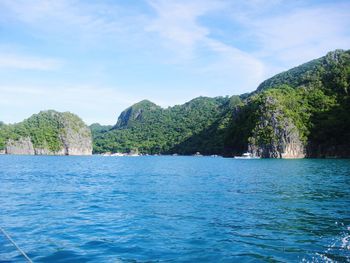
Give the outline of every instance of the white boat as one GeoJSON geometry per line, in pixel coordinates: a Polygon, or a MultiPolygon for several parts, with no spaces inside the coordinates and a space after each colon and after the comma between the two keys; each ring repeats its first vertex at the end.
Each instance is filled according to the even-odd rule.
{"type": "Polygon", "coordinates": [[[142,156],[136,153],[130,153],[125,156],[131,157],[135,157],[142,156]]]}
{"type": "Polygon", "coordinates": [[[110,156],[116,156],[120,157],[125,156],[125,154],[117,152],[118,153],[114,153],[110,156]]]}
{"type": "Polygon", "coordinates": [[[260,157],[258,157],[248,152],[244,153],[243,152],[242,156],[236,156],[233,158],[238,159],[260,159],[260,157]]]}

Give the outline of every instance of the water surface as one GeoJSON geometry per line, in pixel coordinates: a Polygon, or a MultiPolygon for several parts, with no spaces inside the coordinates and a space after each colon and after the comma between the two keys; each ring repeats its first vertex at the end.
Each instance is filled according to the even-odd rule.
{"type": "MultiPolygon", "coordinates": [[[[106,157],[0,156],[0,226],[5,229],[34,262],[302,262],[350,262],[350,160],[240,160],[204,157],[106,157]]],[[[24,262],[18,252],[0,233],[0,262],[24,262]]]]}

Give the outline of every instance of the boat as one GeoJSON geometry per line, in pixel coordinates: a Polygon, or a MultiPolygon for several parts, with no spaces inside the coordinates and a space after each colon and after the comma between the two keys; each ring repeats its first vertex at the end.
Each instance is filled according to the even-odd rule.
{"type": "Polygon", "coordinates": [[[110,156],[115,156],[120,157],[125,156],[125,154],[117,152],[118,153],[114,153],[110,156]]]}
{"type": "Polygon", "coordinates": [[[132,157],[137,157],[142,155],[135,153],[130,153],[127,155],[125,156],[132,157]]]}
{"type": "Polygon", "coordinates": [[[233,158],[238,159],[260,159],[260,157],[258,157],[252,154],[253,153],[245,152],[247,153],[243,153],[242,156],[236,156],[233,158]]]}

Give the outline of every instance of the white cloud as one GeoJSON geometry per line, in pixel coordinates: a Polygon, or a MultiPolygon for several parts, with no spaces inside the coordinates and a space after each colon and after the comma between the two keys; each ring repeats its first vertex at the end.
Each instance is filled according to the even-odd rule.
{"type": "Polygon", "coordinates": [[[1,45],[16,45],[16,49],[0,47],[0,68],[25,69],[45,71],[60,69],[60,74],[46,74],[40,71],[40,80],[37,74],[20,74],[16,83],[24,83],[23,86],[9,86],[11,75],[6,79],[0,88],[2,95],[0,99],[0,120],[21,120],[26,114],[48,108],[73,111],[80,115],[88,122],[99,121],[107,123],[115,122],[117,113],[136,101],[146,98],[159,102],[164,106],[184,102],[193,96],[204,95],[211,96],[242,93],[255,89],[259,83],[269,76],[322,55],[336,48],[348,49],[350,44],[350,4],[337,2],[325,4],[315,4],[303,1],[265,0],[240,1],[220,0],[144,0],[149,6],[144,8],[116,1],[91,1],[69,0],[48,1],[34,0],[30,2],[23,0],[1,0],[0,5],[0,25],[5,28],[9,25],[16,29],[20,40],[8,37],[12,41],[1,45]],[[46,51],[59,56],[63,54],[64,59],[53,59],[27,54],[28,49],[40,55],[40,44],[37,50],[32,45],[27,49],[25,44],[43,43],[46,51]],[[79,83],[106,83],[107,88],[85,85],[79,83]],[[120,90],[119,83],[132,86],[120,90]],[[34,83],[51,83],[47,87],[34,83]],[[20,54],[12,51],[25,51],[20,54]],[[65,84],[61,88],[57,83],[65,84]],[[33,86],[25,85],[31,82],[33,86]]]}
{"type": "Polygon", "coordinates": [[[237,48],[224,44],[221,42],[209,39],[207,39],[206,43],[212,50],[225,57],[229,60],[235,63],[236,69],[240,65],[243,71],[255,71],[251,73],[259,77],[259,78],[263,77],[264,71],[264,64],[259,60],[247,53],[237,48]]]}
{"type": "Polygon", "coordinates": [[[71,86],[61,87],[53,86],[49,87],[25,86],[14,86],[8,85],[0,87],[0,120],[8,123],[21,121],[25,118],[29,117],[28,114],[32,114],[42,110],[53,109],[60,111],[70,111],[79,115],[86,122],[90,124],[94,122],[98,122],[106,124],[114,124],[118,118],[116,114],[142,98],[121,92],[115,88],[88,86],[71,86]]]}
{"type": "Polygon", "coordinates": [[[219,7],[207,2],[189,1],[175,1],[153,0],[148,2],[154,8],[157,13],[157,17],[150,22],[145,31],[157,32],[162,37],[165,44],[170,46],[180,52],[186,51],[188,55],[194,51],[196,44],[206,38],[209,32],[206,28],[199,26],[197,22],[197,18],[205,14],[211,10],[219,7]]]}
{"type": "Polygon", "coordinates": [[[348,11],[329,8],[315,8],[317,9],[303,10],[296,10],[289,14],[261,21],[256,25],[260,33],[260,38],[263,42],[265,47],[269,47],[269,49],[275,51],[307,45],[313,44],[317,48],[320,44],[321,46],[326,42],[337,42],[339,37],[344,38],[347,28],[350,24],[350,14],[348,11]]]}
{"type": "Polygon", "coordinates": [[[243,51],[236,47],[228,45],[216,39],[210,38],[210,29],[200,24],[198,20],[203,16],[208,15],[212,12],[221,11],[229,5],[223,1],[177,1],[153,0],[149,2],[157,13],[157,17],[152,20],[146,28],[146,31],[151,31],[159,34],[161,43],[170,50],[170,54],[176,54],[175,58],[169,61],[179,64],[196,73],[201,73],[215,77],[220,78],[224,77],[231,82],[236,78],[235,84],[239,83],[242,87],[232,87],[232,92],[236,93],[240,92],[243,85],[252,90],[259,82],[263,80],[265,72],[264,65],[259,59],[243,51]],[[209,55],[213,59],[204,60],[209,55]]]}
{"type": "Polygon", "coordinates": [[[130,24],[127,20],[123,9],[119,8],[117,4],[104,4],[101,2],[90,2],[67,0],[50,1],[34,0],[30,2],[23,0],[14,1],[10,0],[4,0],[0,2],[0,7],[6,11],[0,21],[8,19],[17,21],[22,23],[30,29],[37,37],[47,39],[53,39],[58,42],[65,43],[74,43],[75,45],[90,46],[96,45],[95,42],[104,41],[109,37],[114,38],[119,34],[131,28],[130,24]]]}
{"type": "Polygon", "coordinates": [[[286,2],[273,1],[266,5],[257,1],[256,6],[248,12],[244,12],[240,10],[232,15],[233,19],[239,22],[247,31],[251,41],[255,41],[258,47],[254,54],[266,62],[270,69],[281,67],[285,69],[324,55],[329,51],[339,48],[348,49],[350,45],[350,14],[348,11],[350,8],[350,3],[341,3],[313,5],[298,4],[295,2],[296,6],[291,5],[290,8],[286,2]],[[277,8],[278,12],[266,12],[273,7],[277,8]],[[276,64],[271,63],[269,59],[274,60],[276,64]]]}
{"type": "Polygon", "coordinates": [[[61,67],[62,65],[62,61],[55,59],[29,56],[14,54],[6,54],[0,53],[0,69],[9,69],[32,70],[39,70],[48,71],[57,69],[61,67]]]}

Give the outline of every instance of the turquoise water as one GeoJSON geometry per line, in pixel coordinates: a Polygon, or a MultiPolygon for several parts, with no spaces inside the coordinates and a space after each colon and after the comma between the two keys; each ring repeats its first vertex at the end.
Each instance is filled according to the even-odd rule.
{"type": "MultiPolygon", "coordinates": [[[[240,160],[204,157],[97,157],[0,156],[0,226],[5,229],[34,262],[303,262],[350,262],[350,160],[240,160]]],[[[0,233],[0,262],[22,262],[22,258],[12,245],[0,233]]]]}

